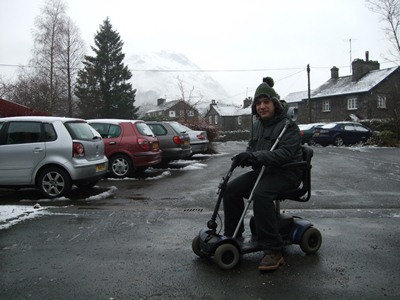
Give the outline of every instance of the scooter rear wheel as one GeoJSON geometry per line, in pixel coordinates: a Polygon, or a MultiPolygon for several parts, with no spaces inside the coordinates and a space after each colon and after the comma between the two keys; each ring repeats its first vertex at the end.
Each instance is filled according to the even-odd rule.
{"type": "Polygon", "coordinates": [[[322,236],[319,230],[313,227],[309,227],[303,234],[300,241],[300,246],[301,250],[307,254],[312,254],[316,253],[319,249],[322,243],[322,236]]]}
{"type": "Polygon", "coordinates": [[[217,265],[222,269],[226,270],[231,269],[235,267],[239,261],[240,257],[240,253],[238,249],[235,245],[228,243],[218,246],[214,254],[214,260],[217,265]]]}

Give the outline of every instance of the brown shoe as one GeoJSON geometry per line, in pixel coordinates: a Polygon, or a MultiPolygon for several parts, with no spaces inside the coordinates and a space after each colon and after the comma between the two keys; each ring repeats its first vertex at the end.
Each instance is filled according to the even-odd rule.
{"type": "Polygon", "coordinates": [[[284,264],[284,259],[282,255],[281,251],[270,251],[266,253],[264,257],[261,261],[258,267],[259,270],[264,271],[270,271],[278,269],[280,265],[284,264]]]}

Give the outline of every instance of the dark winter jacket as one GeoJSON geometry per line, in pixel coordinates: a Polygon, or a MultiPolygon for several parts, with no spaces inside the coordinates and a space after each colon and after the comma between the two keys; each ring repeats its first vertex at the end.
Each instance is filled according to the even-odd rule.
{"type": "MultiPolygon", "coordinates": [[[[247,151],[251,152],[256,158],[259,166],[263,165],[267,166],[267,170],[274,171],[283,171],[283,169],[279,167],[286,163],[302,161],[301,138],[298,126],[291,120],[289,120],[289,124],[281,139],[273,151],[270,150],[283,129],[287,120],[288,120],[287,115],[288,107],[285,106],[282,113],[269,121],[258,119],[254,122],[252,136],[247,148],[247,151]]],[[[294,173],[300,175],[301,171],[297,169],[294,173]]]]}

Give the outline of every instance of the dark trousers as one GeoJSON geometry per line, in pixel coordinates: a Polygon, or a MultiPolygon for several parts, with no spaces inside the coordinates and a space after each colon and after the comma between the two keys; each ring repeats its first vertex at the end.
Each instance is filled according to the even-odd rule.
{"type": "MultiPolygon", "coordinates": [[[[300,183],[301,177],[291,172],[276,172],[267,169],[253,193],[253,209],[258,241],[262,245],[265,250],[281,250],[283,243],[282,239],[279,233],[274,201],[279,193],[289,189],[296,188],[300,183]]],[[[253,170],[237,177],[230,181],[227,186],[223,198],[224,212],[225,236],[233,236],[236,228],[244,209],[244,202],[243,197],[249,195],[255,184],[259,172],[253,170]]],[[[242,223],[238,235],[239,237],[245,229],[242,223]]]]}

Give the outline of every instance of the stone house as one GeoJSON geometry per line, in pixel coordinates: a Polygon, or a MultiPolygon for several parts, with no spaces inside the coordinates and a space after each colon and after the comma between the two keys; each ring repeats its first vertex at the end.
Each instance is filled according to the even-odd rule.
{"type": "Polygon", "coordinates": [[[361,59],[357,59],[352,62],[352,75],[339,77],[339,69],[336,67],[331,68],[331,78],[323,84],[310,92],[310,102],[308,99],[308,92],[306,91],[288,94],[285,99],[289,105],[298,109],[298,123],[328,122],[350,120],[358,121],[376,119],[390,119],[395,108],[399,109],[400,105],[400,67],[395,67],[384,69],[380,69],[380,64],[376,61],[369,60],[367,51],[365,61],[361,59]]]}
{"type": "Polygon", "coordinates": [[[145,117],[148,119],[158,119],[167,118],[172,119],[189,121],[194,120],[199,120],[199,111],[193,106],[189,104],[185,101],[180,99],[181,100],[176,100],[167,102],[166,99],[160,98],[157,101],[157,106],[153,109],[145,112],[145,117]]]}
{"type": "Polygon", "coordinates": [[[218,127],[220,131],[232,131],[249,130],[251,127],[252,117],[251,112],[251,108],[252,98],[249,97],[243,101],[243,106],[239,107],[223,105],[217,104],[213,99],[208,110],[205,115],[205,119],[208,124],[212,126],[218,127]]]}

